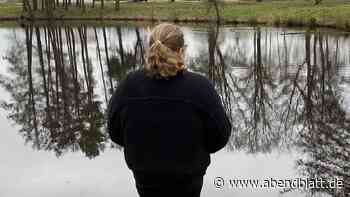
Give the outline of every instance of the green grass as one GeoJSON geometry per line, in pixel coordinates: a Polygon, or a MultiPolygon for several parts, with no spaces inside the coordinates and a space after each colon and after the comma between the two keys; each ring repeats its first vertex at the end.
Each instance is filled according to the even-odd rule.
{"type": "Polygon", "coordinates": [[[22,11],[21,5],[14,3],[1,3],[0,6],[0,16],[12,17],[21,15],[22,11]]]}
{"type": "MultiPolygon", "coordinates": [[[[225,22],[277,25],[295,26],[332,27],[350,30],[350,2],[345,0],[325,0],[320,4],[315,6],[311,0],[282,0],[278,1],[268,0],[264,0],[260,3],[246,0],[237,3],[233,2],[220,2],[220,13],[225,22]]],[[[199,2],[195,1],[184,1],[172,3],[165,1],[156,1],[152,2],[141,2],[137,3],[125,2],[121,3],[120,11],[115,11],[113,3],[105,3],[105,9],[101,10],[97,3],[97,8],[90,8],[90,4],[83,14],[82,10],[74,7],[67,11],[60,8],[53,13],[54,17],[62,18],[66,17],[80,19],[105,17],[104,18],[130,17],[141,18],[150,18],[174,21],[186,21],[186,19],[206,19],[215,17],[215,10],[213,6],[208,13],[209,4],[204,1],[199,2]]],[[[21,9],[20,5],[8,4],[0,4],[0,16],[17,16],[21,15],[21,9]]],[[[45,12],[40,11],[35,13],[35,17],[46,17],[45,12]]]]}
{"type": "Polygon", "coordinates": [[[270,2],[265,2],[246,5],[230,5],[228,4],[224,6],[223,13],[224,18],[228,20],[233,18],[244,21],[253,18],[257,21],[263,23],[275,24],[276,22],[280,24],[285,24],[289,26],[335,26],[339,28],[345,28],[345,24],[350,22],[350,3],[343,1],[326,1],[319,5],[315,6],[309,1],[268,1],[270,2]]]}

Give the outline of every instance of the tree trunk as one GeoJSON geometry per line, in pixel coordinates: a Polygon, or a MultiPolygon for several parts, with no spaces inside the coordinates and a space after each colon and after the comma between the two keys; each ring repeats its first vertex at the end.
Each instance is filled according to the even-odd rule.
{"type": "Polygon", "coordinates": [[[41,0],[41,11],[44,11],[45,10],[46,0],[41,0]]]}
{"type": "Polygon", "coordinates": [[[121,64],[123,67],[125,63],[124,56],[124,52],[123,48],[122,35],[120,26],[118,26],[117,29],[118,40],[119,46],[119,52],[121,60],[121,64]]]}
{"type": "Polygon", "coordinates": [[[46,84],[47,84],[45,75],[44,62],[42,46],[41,40],[39,27],[36,27],[35,30],[36,30],[37,46],[38,53],[40,66],[41,66],[41,72],[43,80],[43,87],[45,94],[47,98],[47,103],[49,99],[48,98],[48,94],[46,84]]]}
{"type": "Polygon", "coordinates": [[[38,8],[38,0],[33,0],[33,9],[35,12],[38,8]]]}
{"type": "Polygon", "coordinates": [[[115,0],[115,10],[118,11],[119,11],[120,7],[120,0],[115,0]]]}
{"type": "Polygon", "coordinates": [[[306,83],[307,89],[307,98],[303,98],[306,100],[306,117],[307,121],[310,117],[311,119],[311,103],[312,87],[311,83],[312,85],[311,62],[311,49],[310,45],[311,37],[309,32],[307,32],[305,38],[305,46],[306,54],[307,72],[307,85],[306,83]]]}
{"type": "Polygon", "coordinates": [[[27,12],[29,12],[30,16],[32,14],[32,10],[29,0],[23,0],[23,10],[27,12]]]}
{"type": "Polygon", "coordinates": [[[65,8],[65,10],[68,10],[68,0],[64,0],[65,8]]]}
{"type": "Polygon", "coordinates": [[[218,0],[214,0],[213,2],[215,7],[216,17],[216,22],[219,23],[220,23],[221,19],[220,16],[220,12],[218,2],[218,0]]]}
{"type": "Polygon", "coordinates": [[[106,35],[106,31],[104,26],[103,29],[103,34],[104,40],[105,52],[107,64],[109,79],[110,84],[111,88],[111,92],[115,91],[114,90],[112,79],[111,67],[109,59],[108,50],[107,40],[106,35]]]}
{"type": "Polygon", "coordinates": [[[85,8],[85,0],[81,0],[82,8],[84,13],[86,11],[85,8]]]}
{"type": "Polygon", "coordinates": [[[27,11],[27,8],[26,3],[27,5],[26,1],[27,0],[22,0],[22,11],[25,12],[27,11]]]}
{"type": "Polygon", "coordinates": [[[85,38],[83,30],[80,26],[78,29],[79,33],[81,48],[81,54],[83,67],[84,75],[86,83],[87,88],[88,92],[90,88],[90,81],[88,75],[87,66],[88,62],[88,58],[86,58],[86,53],[87,53],[85,45],[85,38]]]}
{"type": "MultiPolygon", "coordinates": [[[[140,34],[139,28],[136,27],[135,32],[136,30],[136,36],[137,40],[136,45],[137,45],[136,49],[139,48],[140,52],[139,50],[140,54],[140,60],[141,58],[140,64],[142,64],[143,65],[145,61],[144,56],[144,50],[141,37],[140,34]]],[[[136,55],[136,51],[135,49],[135,53],[136,55]]]]}
{"type": "Polygon", "coordinates": [[[96,27],[94,27],[95,38],[96,42],[96,46],[98,58],[99,66],[100,66],[101,74],[103,85],[105,97],[105,102],[108,103],[107,91],[106,86],[104,72],[102,64],[101,52],[100,50],[98,37],[96,27]]]}
{"type": "Polygon", "coordinates": [[[215,86],[214,74],[215,76],[214,70],[215,72],[215,54],[216,44],[217,38],[216,33],[213,26],[212,27],[212,23],[209,28],[208,37],[208,51],[209,55],[208,70],[208,75],[209,79],[214,83],[215,86]]]}
{"type": "Polygon", "coordinates": [[[31,106],[33,122],[33,125],[35,133],[34,132],[35,138],[35,143],[38,149],[40,148],[39,139],[39,133],[37,125],[37,117],[35,105],[35,100],[34,93],[35,95],[33,83],[32,68],[32,41],[33,29],[31,25],[30,27],[26,27],[26,39],[27,57],[28,63],[27,67],[28,71],[28,75],[29,95],[29,106],[31,106]]]}

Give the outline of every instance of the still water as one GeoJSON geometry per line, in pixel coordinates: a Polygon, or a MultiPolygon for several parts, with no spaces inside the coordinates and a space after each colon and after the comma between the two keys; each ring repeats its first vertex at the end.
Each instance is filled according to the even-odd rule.
{"type": "MultiPolygon", "coordinates": [[[[186,51],[186,64],[188,69],[205,75],[214,83],[233,124],[231,140],[226,148],[211,156],[212,163],[207,171],[202,192],[202,197],[221,196],[307,196],[314,192],[328,193],[334,196],[346,196],[350,191],[350,39],[347,33],[326,30],[308,31],[304,29],[291,29],[260,27],[246,27],[182,26],[185,35],[186,51]],[[343,188],[307,190],[284,188],[234,188],[228,183],[228,179],[295,179],[300,177],[310,178],[321,177],[326,180],[337,178],[344,183],[343,188]],[[227,183],[219,190],[213,183],[215,177],[223,177],[227,183]]],[[[17,196],[121,196],[128,197],[137,196],[133,178],[124,161],[122,150],[110,141],[105,130],[105,115],[106,105],[112,93],[127,73],[143,66],[150,26],[128,24],[102,27],[78,26],[75,27],[48,25],[0,29],[1,46],[0,75],[1,106],[0,126],[2,133],[0,140],[1,168],[0,197],[17,196]]]]}

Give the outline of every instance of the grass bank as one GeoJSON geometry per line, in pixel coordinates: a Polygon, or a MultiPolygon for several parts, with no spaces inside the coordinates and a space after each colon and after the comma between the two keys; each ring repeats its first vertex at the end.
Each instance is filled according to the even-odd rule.
{"type": "MultiPolygon", "coordinates": [[[[350,2],[346,0],[325,0],[320,4],[315,6],[311,0],[263,0],[263,2],[258,3],[254,1],[226,2],[219,2],[221,19],[225,23],[236,23],[259,24],[293,26],[330,27],[342,29],[350,30],[350,2]]],[[[90,8],[89,4],[84,14],[81,9],[73,7],[68,10],[58,9],[51,13],[55,19],[64,20],[94,20],[102,18],[106,20],[142,20],[186,22],[206,22],[215,18],[215,10],[213,6],[203,1],[184,1],[171,3],[167,1],[140,2],[136,3],[130,2],[122,2],[120,6],[120,11],[115,11],[113,3],[106,3],[104,10],[100,9],[98,3],[96,8],[90,8]]],[[[24,15],[21,10],[21,4],[8,3],[6,4],[0,4],[0,19],[7,20],[18,19],[19,16],[24,15]]],[[[47,15],[42,10],[34,13],[36,19],[46,19],[47,15]]]]}

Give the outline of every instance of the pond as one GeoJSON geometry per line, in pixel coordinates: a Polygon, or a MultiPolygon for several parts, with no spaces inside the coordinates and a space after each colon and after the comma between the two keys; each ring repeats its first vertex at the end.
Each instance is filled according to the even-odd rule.
{"type": "MultiPolygon", "coordinates": [[[[233,124],[232,135],[228,144],[223,150],[211,155],[212,162],[205,176],[202,197],[221,196],[308,196],[314,192],[336,196],[347,196],[350,191],[350,34],[328,30],[284,29],[286,28],[197,25],[181,25],[185,36],[187,69],[205,75],[212,81],[220,95],[233,124]],[[229,184],[229,179],[289,180],[319,178],[326,180],[336,179],[342,182],[342,187],[332,188],[296,188],[290,187],[256,188],[252,186],[237,188],[229,184]],[[214,177],[223,177],[226,184],[220,189],[214,185],[214,177]]],[[[34,196],[122,196],[127,197],[138,196],[133,178],[125,163],[122,149],[111,142],[105,130],[105,119],[106,105],[112,93],[126,74],[143,66],[147,40],[152,25],[142,24],[119,24],[111,26],[65,25],[26,25],[22,27],[0,28],[0,51],[2,55],[0,71],[1,108],[0,125],[2,133],[0,146],[1,162],[0,196],[34,196]]]]}

